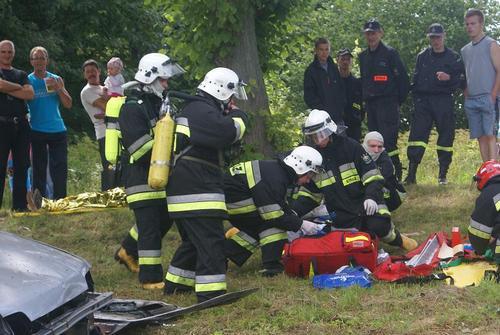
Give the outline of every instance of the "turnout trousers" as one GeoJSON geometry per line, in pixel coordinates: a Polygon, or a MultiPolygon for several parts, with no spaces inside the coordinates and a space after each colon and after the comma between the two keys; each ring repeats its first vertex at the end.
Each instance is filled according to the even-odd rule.
{"type": "Polygon", "coordinates": [[[415,109],[413,114],[407,151],[408,158],[411,163],[419,164],[421,161],[427,146],[431,129],[434,121],[438,132],[437,147],[437,152],[440,168],[447,170],[452,160],[454,136],[455,134],[455,119],[453,98],[451,94],[440,94],[438,95],[419,95],[414,97],[414,103],[415,109]]]}
{"type": "Polygon", "coordinates": [[[166,205],[154,205],[150,206],[140,207],[132,209],[137,223],[130,229],[129,233],[122,242],[122,246],[127,252],[131,256],[138,259],[139,267],[139,281],[142,283],[154,283],[163,281],[163,273],[161,253],[162,240],[163,236],[167,233],[172,224],[169,217],[166,205]]]}
{"type": "Polygon", "coordinates": [[[384,145],[394,165],[397,179],[401,181],[402,165],[399,158],[399,152],[397,144],[400,120],[400,112],[398,98],[397,96],[382,96],[366,101],[367,119],[369,131],[377,131],[382,134],[384,141],[384,145]]]}
{"type": "Polygon", "coordinates": [[[276,228],[270,227],[268,223],[264,222],[258,218],[245,218],[231,221],[232,225],[241,231],[225,241],[225,251],[226,257],[241,267],[260,246],[262,255],[262,267],[264,271],[269,271],[274,273],[278,273],[284,270],[281,259],[283,248],[288,239],[287,233],[283,230],[276,228]]]}
{"type": "Polygon", "coordinates": [[[165,280],[165,294],[172,294],[178,292],[195,290],[197,296],[198,302],[202,302],[212,298],[223,294],[227,292],[226,277],[226,259],[224,253],[224,232],[222,218],[198,217],[192,218],[180,218],[175,220],[182,242],[173,257],[169,266],[165,280]]]}

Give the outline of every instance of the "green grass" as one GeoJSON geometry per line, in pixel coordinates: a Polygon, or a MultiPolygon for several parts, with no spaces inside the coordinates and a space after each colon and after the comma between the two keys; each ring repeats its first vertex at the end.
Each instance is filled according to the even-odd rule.
{"type": "MultiPolygon", "coordinates": [[[[421,285],[402,285],[377,283],[370,289],[353,288],[331,291],[320,291],[313,289],[310,281],[289,278],[284,275],[269,279],[259,277],[260,255],[255,255],[241,269],[231,265],[228,272],[229,291],[252,287],[260,287],[258,292],[236,303],[203,311],[174,320],[165,325],[130,329],[126,334],[347,334],[500,334],[500,292],[498,284],[486,280],[478,287],[460,289],[438,282],[421,285]]],[[[158,293],[146,292],[140,289],[136,277],[114,262],[113,253],[133,222],[133,215],[127,208],[74,215],[12,218],[5,209],[0,214],[0,229],[12,232],[49,243],[84,257],[93,264],[92,272],[98,291],[114,291],[115,296],[162,300],[185,307],[195,302],[194,295],[165,297],[158,293]]],[[[464,234],[477,193],[475,189],[469,189],[471,177],[480,162],[477,143],[468,140],[466,132],[458,131],[455,143],[455,156],[449,175],[450,185],[437,186],[437,165],[434,134],[418,173],[418,185],[408,188],[408,199],[393,215],[395,224],[403,232],[410,233],[420,242],[424,241],[429,233],[441,230],[450,232],[452,226],[459,226],[464,234]]],[[[98,158],[96,145],[88,139],[78,145],[70,147],[70,166],[76,171],[70,175],[69,190],[96,190],[98,183],[98,158]]],[[[179,243],[178,232],[173,228],[163,240],[164,263],[165,267],[179,243]]],[[[407,137],[404,133],[399,146],[404,148],[407,137]]],[[[397,251],[384,245],[385,250],[397,251]]]]}

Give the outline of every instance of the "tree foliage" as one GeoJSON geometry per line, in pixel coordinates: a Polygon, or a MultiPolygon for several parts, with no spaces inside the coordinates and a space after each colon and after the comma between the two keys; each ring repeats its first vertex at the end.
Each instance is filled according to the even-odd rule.
{"type": "Polygon", "coordinates": [[[125,62],[125,79],[131,79],[141,56],[148,52],[154,52],[161,48],[162,22],[160,13],[152,6],[146,7],[142,0],[121,1],[115,0],[102,1],[84,0],[39,0],[35,1],[21,0],[0,0],[1,13],[0,39],[10,39],[16,44],[16,55],[13,65],[28,72],[33,71],[28,59],[30,48],[39,45],[44,46],[48,51],[50,56],[49,71],[53,71],[62,76],[73,99],[75,107],[69,112],[63,110],[63,117],[70,129],[77,131],[87,130],[91,134],[93,127],[80,103],[79,93],[85,84],[81,70],[81,65],[87,58],[93,58],[102,64],[101,75],[103,80],[106,74],[105,63],[113,56],[118,56],[125,62]]]}

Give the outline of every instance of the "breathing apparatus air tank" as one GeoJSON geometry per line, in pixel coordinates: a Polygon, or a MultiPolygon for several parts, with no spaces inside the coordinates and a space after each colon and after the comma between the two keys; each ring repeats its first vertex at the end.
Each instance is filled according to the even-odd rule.
{"type": "Polygon", "coordinates": [[[148,177],[148,185],[154,189],[163,189],[167,184],[170,171],[170,163],[172,154],[175,128],[175,123],[171,115],[171,109],[167,98],[162,105],[162,108],[160,112],[161,117],[155,126],[154,135],[154,140],[148,177]]]}

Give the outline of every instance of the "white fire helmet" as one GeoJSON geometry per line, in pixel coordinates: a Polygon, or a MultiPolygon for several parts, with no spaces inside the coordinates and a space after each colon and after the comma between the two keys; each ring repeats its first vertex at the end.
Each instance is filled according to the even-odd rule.
{"type": "Polygon", "coordinates": [[[247,100],[247,96],[244,87],[246,84],[241,81],[236,73],[228,68],[219,67],[211,70],[206,74],[203,81],[199,84],[198,89],[221,101],[226,102],[234,95],[234,97],[240,100],[247,100]]]}
{"type": "Polygon", "coordinates": [[[329,114],[325,111],[316,109],[313,109],[309,114],[304,124],[303,129],[303,133],[305,137],[305,141],[307,144],[314,145],[319,143],[333,134],[338,134],[342,131],[331,118],[329,114]]]}
{"type": "Polygon", "coordinates": [[[167,56],[163,54],[159,53],[150,53],[143,56],[140,61],[138,66],[138,70],[135,75],[135,80],[147,85],[153,83],[155,79],[160,78],[167,79],[177,75],[185,73],[184,69],[174,61],[167,56]]]}
{"type": "Polygon", "coordinates": [[[292,151],[288,156],[283,159],[284,163],[293,169],[298,176],[305,174],[309,172],[318,173],[321,171],[321,167],[323,160],[321,154],[315,149],[309,146],[299,146],[292,151]]]}

